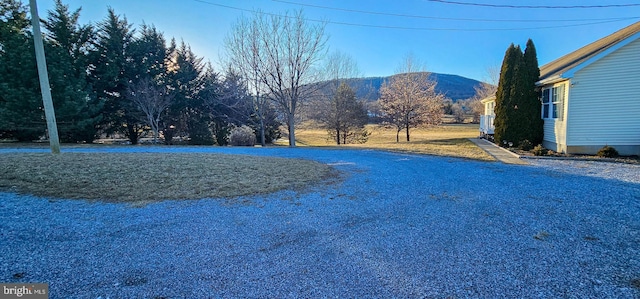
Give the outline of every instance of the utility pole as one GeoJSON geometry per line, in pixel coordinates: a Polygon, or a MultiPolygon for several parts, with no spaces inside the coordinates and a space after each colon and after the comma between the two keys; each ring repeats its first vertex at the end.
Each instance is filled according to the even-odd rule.
{"type": "Polygon", "coordinates": [[[30,0],[31,20],[32,20],[33,34],[36,58],[40,85],[41,93],[42,95],[49,136],[50,147],[52,154],[60,154],[60,146],[56,121],[47,69],[43,43],[40,27],[40,21],[37,10],[37,5],[36,0],[30,0]]]}

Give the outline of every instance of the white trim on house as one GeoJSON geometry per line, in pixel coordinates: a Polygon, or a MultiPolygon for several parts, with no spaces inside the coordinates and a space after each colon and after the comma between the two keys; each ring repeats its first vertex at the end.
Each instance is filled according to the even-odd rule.
{"type": "Polygon", "coordinates": [[[635,34],[608,48],[605,51],[601,52],[585,61],[574,67],[568,70],[561,77],[568,78],[573,78],[575,75],[575,73],[594,63],[602,58],[607,56],[612,53],[625,46],[640,38],[640,32],[635,34]]]}
{"type": "Polygon", "coordinates": [[[564,108],[568,98],[568,89],[569,87],[568,80],[567,80],[551,85],[549,85],[542,89],[541,94],[542,95],[541,102],[542,107],[541,112],[541,118],[545,120],[552,119],[564,119],[564,108]]]}
{"type": "Polygon", "coordinates": [[[565,84],[565,96],[563,106],[562,118],[555,119],[551,117],[544,118],[544,137],[543,146],[557,152],[581,154],[594,154],[605,145],[613,146],[623,155],[640,155],[640,34],[636,34],[633,41],[625,40],[624,45],[600,57],[581,64],[579,70],[569,69],[565,74],[571,72],[573,77],[562,82],[542,86],[542,90],[547,90],[565,84]]]}
{"type": "Polygon", "coordinates": [[[537,87],[538,86],[542,86],[552,84],[554,84],[558,82],[561,82],[568,79],[558,75],[556,75],[537,82],[535,83],[537,87]]]}
{"type": "Polygon", "coordinates": [[[535,83],[537,87],[538,86],[543,86],[560,82],[574,77],[575,73],[579,71],[614,52],[639,38],[640,38],[640,32],[639,32],[617,43],[603,51],[576,65],[562,73],[546,78],[535,83]]]}

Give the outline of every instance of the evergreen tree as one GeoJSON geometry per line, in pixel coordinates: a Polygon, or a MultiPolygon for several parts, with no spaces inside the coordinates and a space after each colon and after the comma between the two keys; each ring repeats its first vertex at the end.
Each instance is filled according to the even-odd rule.
{"type": "Polygon", "coordinates": [[[264,104],[260,109],[259,113],[257,108],[253,110],[255,112],[251,114],[251,121],[247,124],[256,132],[261,132],[262,127],[264,134],[264,144],[271,144],[277,139],[281,137],[280,127],[282,126],[279,115],[276,109],[272,103],[266,102],[255,101],[253,103],[264,104]]]}
{"type": "Polygon", "coordinates": [[[223,146],[228,144],[227,137],[234,125],[239,126],[245,123],[246,118],[243,113],[247,109],[245,100],[248,96],[245,89],[242,88],[239,78],[233,75],[227,77],[221,82],[218,74],[209,67],[205,70],[203,88],[198,94],[203,100],[206,111],[211,117],[210,128],[212,132],[215,144],[223,146]]]}
{"type": "Polygon", "coordinates": [[[165,39],[163,33],[159,31],[152,25],[150,26],[145,24],[141,26],[138,37],[133,39],[129,49],[131,57],[131,62],[133,70],[132,74],[135,79],[147,77],[154,81],[159,85],[167,84],[167,66],[169,54],[165,39]]]}
{"type": "Polygon", "coordinates": [[[97,134],[98,124],[101,118],[102,103],[97,100],[95,93],[89,86],[87,80],[88,58],[93,40],[94,32],[91,26],[79,26],[78,21],[80,9],[73,12],[69,12],[68,6],[62,4],[60,0],[56,0],[54,11],[49,11],[48,18],[43,24],[47,31],[46,49],[48,69],[60,138],[64,142],[77,142],[81,141],[92,142],[97,134]]]}
{"type": "Polygon", "coordinates": [[[496,98],[495,117],[494,123],[495,127],[495,141],[502,146],[518,146],[524,139],[536,144],[542,142],[543,124],[540,114],[541,109],[535,84],[539,77],[539,71],[534,43],[529,39],[524,55],[519,46],[510,45],[505,54],[501,70],[496,98]]]}
{"type": "Polygon", "coordinates": [[[168,60],[169,54],[165,39],[162,33],[153,26],[142,25],[139,36],[134,38],[129,48],[129,52],[131,56],[131,76],[127,96],[125,103],[127,107],[130,107],[131,115],[137,117],[139,121],[145,124],[145,131],[149,125],[154,135],[154,142],[157,141],[159,133],[159,125],[166,116],[166,109],[170,106],[175,94],[171,89],[168,74],[168,60]]]}
{"type": "Polygon", "coordinates": [[[270,143],[275,139],[279,138],[279,128],[281,124],[277,119],[277,114],[273,106],[268,102],[264,100],[256,100],[250,93],[247,88],[247,83],[243,77],[237,72],[230,68],[225,75],[223,80],[219,80],[219,75],[209,69],[206,73],[205,78],[205,87],[200,93],[206,104],[212,117],[211,127],[217,145],[224,145],[228,142],[227,137],[234,127],[239,127],[246,125],[252,128],[257,136],[262,140],[262,132],[264,132],[264,143],[270,143]],[[264,127],[264,131],[260,129],[264,127]]]}
{"type": "Polygon", "coordinates": [[[182,42],[179,47],[170,47],[175,49],[171,58],[173,61],[171,79],[172,88],[175,90],[176,96],[173,105],[169,108],[171,112],[170,123],[175,123],[176,131],[185,132],[189,135],[191,144],[202,144],[204,145],[213,144],[213,137],[209,128],[210,116],[205,106],[204,95],[203,91],[206,84],[205,67],[201,59],[194,54],[189,46],[182,42]]]}
{"type": "Polygon", "coordinates": [[[142,134],[144,125],[139,120],[139,111],[128,102],[126,96],[127,90],[135,76],[133,67],[130,47],[133,40],[134,31],[126,19],[117,15],[113,9],[109,8],[107,17],[98,26],[97,42],[96,46],[98,50],[93,53],[91,69],[91,81],[99,99],[105,102],[103,125],[106,133],[122,132],[127,136],[132,144],[138,144],[138,137],[142,134]]]}
{"type": "Polygon", "coordinates": [[[26,7],[17,0],[5,0],[0,3],[0,138],[14,138],[20,141],[30,141],[43,136],[46,130],[46,124],[44,118],[42,99],[40,93],[33,41],[26,7]]]}
{"type": "Polygon", "coordinates": [[[534,144],[540,144],[543,139],[543,120],[541,117],[541,105],[539,99],[540,95],[536,88],[535,83],[539,80],[540,74],[537,57],[536,49],[533,42],[530,38],[527,42],[524,54],[525,84],[525,91],[521,107],[519,109],[524,115],[525,120],[524,120],[526,131],[521,141],[526,139],[527,140],[534,144]]]}
{"type": "Polygon", "coordinates": [[[495,128],[495,139],[498,144],[505,145],[505,142],[517,142],[518,135],[517,131],[519,122],[518,117],[514,112],[517,111],[518,97],[521,96],[521,92],[518,88],[520,77],[520,70],[523,58],[522,52],[519,46],[515,46],[511,44],[505,53],[500,74],[500,78],[496,95],[495,118],[494,122],[495,128]]]}

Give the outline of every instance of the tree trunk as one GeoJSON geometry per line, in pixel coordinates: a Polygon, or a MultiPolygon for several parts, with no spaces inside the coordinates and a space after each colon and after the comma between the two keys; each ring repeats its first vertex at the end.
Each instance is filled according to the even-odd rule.
{"type": "MultiPolygon", "coordinates": [[[[260,98],[260,93],[258,90],[255,99],[256,109],[255,109],[258,115],[260,124],[260,138],[261,146],[264,147],[266,146],[265,126],[264,123],[264,104],[260,98]]],[[[254,85],[257,89],[258,84],[258,80],[256,79],[254,81],[254,85]]],[[[254,73],[254,78],[258,78],[257,77],[254,73]]]]}
{"type": "Polygon", "coordinates": [[[149,118],[153,133],[153,144],[157,144],[159,135],[159,123],[158,119],[156,119],[154,120],[152,116],[151,118],[149,118]]]}
{"type": "Polygon", "coordinates": [[[132,145],[137,145],[138,143],[138,134],[136,131],[135,124],[129,123],[128,125],[127,123],[127,128],[129,140],[132,145]]]}
{"type": "Polygon", "coordinates": [[[265,134],[264,121],[262,115],[259,116],[260,122],[260,130],[261,142],[261,146],[264,147],[266,146],[266,139],[265,134]]]}
{"type": "Polygon", "coordinates": [[[336,129],[336,139],[337,145],[340,145],[341,144],[341,140],[340,131],[339,129],[336,129]]]}
{"type": "Polygon", "coordinates": [[[294,147],[296,146],[295,141],[295,123],[294,114],[292,113],[288,113],[289,141],[289,147],[294,147]]]}
{"type": "Polygon", "coordinates": [[[410,128],[407,124],[406,129],[406,141],[409,142],[410,140],[410,128]]]}
{"type": "Polygon", "coordinates": [[[399,143],[399,134],[401,131],[401,129],[398,129],[396,135],[396,142],[399,143]]]}

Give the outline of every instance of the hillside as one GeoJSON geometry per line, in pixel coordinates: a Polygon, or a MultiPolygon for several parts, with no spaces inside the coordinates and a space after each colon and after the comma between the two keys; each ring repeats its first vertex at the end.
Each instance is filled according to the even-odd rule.
{"type": "MultiPolygon", "coordinates": [[[[472,97],[475,93],[474,87],[481,83],[479,81],[456,75],[431,73],[429,78],[436,82],[436,91],[445,95],[455,101],[461,99],[466,99],[472,97]]],[[[356,92],[356,97],[373,101],[379,99],[379,90],[383,82],[393,77],[394,76],[389,76],[385,77],[378,77],[356,78],[348,79],[347,82],[356,92]]]]}

